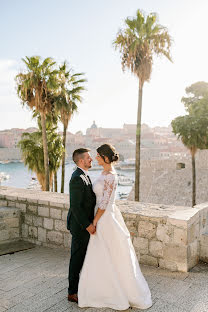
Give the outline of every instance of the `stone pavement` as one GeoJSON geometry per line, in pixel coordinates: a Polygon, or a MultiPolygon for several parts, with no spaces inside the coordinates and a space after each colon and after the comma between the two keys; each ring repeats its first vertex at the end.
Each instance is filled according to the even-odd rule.
{"type": "MultiPolygon", "coordinates": [[[[69,257],[69,252],[63,249],[52,249],[40,247],[36,247],[33,249],[19,252],[9,255],[0,256],[0,312],[8,311],[9,312],[61,312],[65,311],[78,312],[84,311],[89,312],[113,312],[113,310],[104,308],[100,309],[89,308],[85,309],[81,309],[74,303],[67,302],[67,276],[69,257]]],[[[140,266],[147,280],[151,290],[153,301],[153,305],[147,312],[208,312],[208,265],[201,263],[188,273],[171,272],[153,267],[140,266]]],[[[140,311],[137,309],[130,309],[126,311],[135,312],[140,311]]]]}

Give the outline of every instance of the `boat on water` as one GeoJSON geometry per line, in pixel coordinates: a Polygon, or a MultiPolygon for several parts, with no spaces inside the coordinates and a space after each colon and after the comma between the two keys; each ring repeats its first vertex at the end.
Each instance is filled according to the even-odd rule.
{"type": "Polygon", "coordinates": [[[120,199],[127,199],[127,198],[129,194],[130,193],[124,192],[119,192],[118,194],[120,199]]]}
{"type": "Polygon", "coordinates": [[[10,176],[7,174],[3,172],[0,172],[0,184],[1,186],[1,182],[4,181],[9,180],[10,176]]]}
{"type": "Polygon", "coordinates": [[[32,177],[30,182],[28,186],[27,185],[27,189],[34,190],[41,190],[41,187],[37,179],[38,178],[32,177]]]}
{"type": "Polygon", "coordinates": [[[118,175],[118,185],[125,186],[132,186],[134,182],[133,179],[130,178],[125,176],[120,175],[119,177],[118,175]]]}

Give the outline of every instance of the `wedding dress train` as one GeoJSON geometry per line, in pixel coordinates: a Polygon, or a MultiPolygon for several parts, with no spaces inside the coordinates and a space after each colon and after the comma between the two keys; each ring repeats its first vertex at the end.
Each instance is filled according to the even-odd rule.
{"type": "Polygon", "coordinates": [[[97,224],[96,234],[91,236],[82,270],[80,276],[78,295],[78,303],[79,307],[107,307],[118,310],[124,310],[129,308],[129,306],[145,309],[149,308],[152,304],[150,291],[147,283],[142,273],[131,241],[130,234],[125,224],[122,216],[119,210],[115,204],[115,194],[117,183],[117,176],[115,172],[103,174],[97,179],[93,185],[93,189],[96,195],[96,202],[95,213],[98,208],[106,210],[97,224]]]}

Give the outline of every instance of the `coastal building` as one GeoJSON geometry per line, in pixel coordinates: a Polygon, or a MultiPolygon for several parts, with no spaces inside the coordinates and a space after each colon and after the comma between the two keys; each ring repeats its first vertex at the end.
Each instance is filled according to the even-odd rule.
{"type": "MultiPolygon", "coordinates": [[[[100,144],[109,143],[114,145],[121,155],[121,159],[127,160],[135,158],[136,138],[136,124],[124,124],[122,128],[103,128],[98,126],[94,120],[90,127],[86,129],[86,134],[80,131],[75,133],[67,132],[66,141],[66,157],[67,161],[71,161],[71,156],[74,150],[81,147],[89,147],[92,151],[92,155],[96,154],[96,149],[100,144]]],[[[176,137],[172,132],[171,126],[165,127],[157,127],[151,128],[146,124],[142,124],[141,129],[141,159],[143,160],[175,158],[183,155],[190,154],[184,146],[176,137]]],[[[26,129],[13,129],[0,131],[0,161],[5,161],[14,157],[20,158],[20,154],[17,145],[21,137],[23,132],[33,132],[38,130],[35,128],[30,128],[26,129]]]]}

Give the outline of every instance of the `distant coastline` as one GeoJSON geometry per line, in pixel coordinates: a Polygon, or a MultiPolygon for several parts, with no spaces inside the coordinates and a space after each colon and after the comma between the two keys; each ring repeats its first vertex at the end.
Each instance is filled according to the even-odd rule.
{"type": "Polygon", "coordinates": [[[0,164],[4,164],[13,163],[23,163],[23,161],[21,160],[7,160],[3,161],[5,160],[0,160],[0,164]]]}

